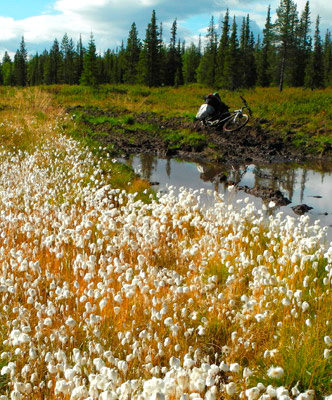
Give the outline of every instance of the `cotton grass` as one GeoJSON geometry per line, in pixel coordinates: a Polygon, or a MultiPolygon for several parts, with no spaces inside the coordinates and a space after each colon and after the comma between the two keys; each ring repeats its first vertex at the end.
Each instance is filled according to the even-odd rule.
{"type": "Polygon", "coordinates": [[[140,201],[137,194],[112,187],[99,159],[65,136],[56,135],[30,152],[2,148],[0,152],[0,251],[1,365],[0,392],[3,399],[205,399],[209,400],[231,397],[258,399],[312,398],[314,391],[326,396],[331,395],[331,302],[330,297],[332,250],[320,244],[325,232],[317,225],[309,226],[306,216],[297,220],[277,214],[264,223],[263,213],[246,200],[242,208],[231,207],[217,194],[213,194],[214,205],[207,210],[199,207],[199,192],[183,189],[176,195],[172,187],[166,193],[151,197],[149,202],[140,201]]]}

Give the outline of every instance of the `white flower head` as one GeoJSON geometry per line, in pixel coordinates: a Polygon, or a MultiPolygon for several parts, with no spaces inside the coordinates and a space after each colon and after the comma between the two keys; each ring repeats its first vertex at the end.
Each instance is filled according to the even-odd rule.
{"type": "Polygon", "coordinates": [[[277,367],[271,366],[268,371],[267,374],[270,378],[275,379],[279,379],[284,375],[284,371],[281,367],[277,367]]]}
{"type": "Polygon", "coordinates": [[[70,327],[74,327],[76,324],[76,322],[70,315],[67,320],[65,322],[66,325],[70,327]]]}
{"type": "Polygon", "coordinates": [[[233,382],[231,382],[229,383],[224,386],[225,388],[226,393],[231,396],[233,396],[237,391],[237,387],[235,383],[233,382]]]}

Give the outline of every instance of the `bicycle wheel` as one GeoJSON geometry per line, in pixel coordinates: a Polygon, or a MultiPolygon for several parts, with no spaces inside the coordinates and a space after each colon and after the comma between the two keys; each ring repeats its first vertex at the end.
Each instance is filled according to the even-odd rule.
{"type": "Polygon", "coordinates": [[[249,116],[246,114],[241,114],[243,115],[238,114],[234,114],[231,119],[230,119],[224,124],[223,129],[224,131],[231,132],[238,130],[244,126],[246,125],[249,120],[249,116]]]}

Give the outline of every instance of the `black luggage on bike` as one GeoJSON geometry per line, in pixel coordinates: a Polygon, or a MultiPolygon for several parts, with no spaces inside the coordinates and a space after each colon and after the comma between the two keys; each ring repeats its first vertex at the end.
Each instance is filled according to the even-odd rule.
{"type": "Polygon", "coordinates": [[[205,103],[211,106],[215,109],[215,115],[219,115],[230,112],[229,111],[229,107],[223,102],[222,102],[220,97],[218,93],[217,92],[215,93],[211,93],[206,96],[205,97],[205,103]]]}

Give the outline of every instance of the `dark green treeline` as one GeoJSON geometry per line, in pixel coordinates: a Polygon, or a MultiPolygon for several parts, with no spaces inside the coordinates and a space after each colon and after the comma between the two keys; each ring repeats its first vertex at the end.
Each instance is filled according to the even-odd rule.
{"type": "Polygon", "coordinates": [[[250,28],[250,20],[249,15],[240,22],[227,11],[218,27],[212,16],[203,47],[201,37],[197,45],[193,43],[189,45],[177,38],[177,20],[172,23],[169,43],[164,43],[162,22],[158,24],[154,10],[143,40],[139,39],[136,24],[132,24],[127,40],[114,50],[109,49],[102,54],[97,54],[95,41],[92,33],[86,48],[80,39],[76,44],[65,33],[60,43],[56,38],[50,50],[28,57],[23,36],[13,61],[6,52],[0,64],[0,84],[4,85],[79,84],[93,86],[106,83],[115,83],[144,84],[148,86],[175,86],[196,82],[219,88],[234,90],[241,88],[279,86],[281,91],[285,85],[293,87],[304,86],[313,89],[332,85],[332,43],[331,34],[328,30],[323,39],[320,34],[319,17],[315,21],[311,21],[309,1],[300,13],[294,0],[280,0],[280,4],[276,11],[276,20],[271,22],[271,10],[268,6],[265,26],[261,37],[255,38],[250,28]]]}

